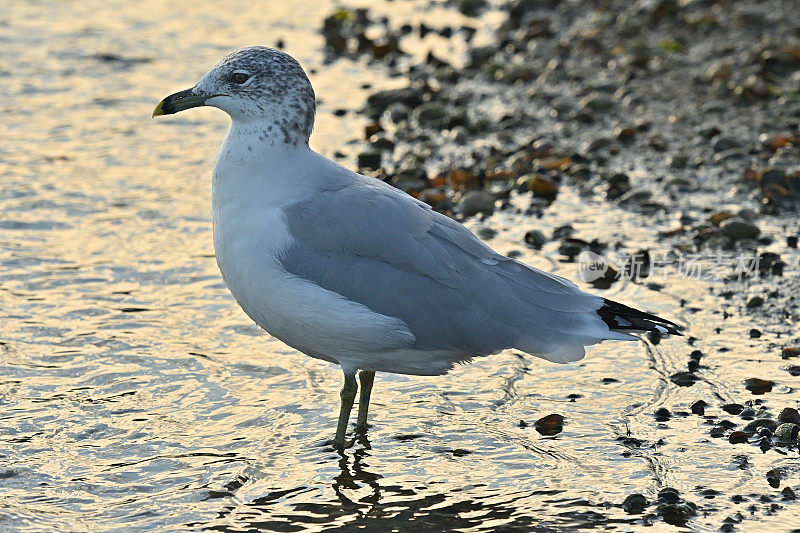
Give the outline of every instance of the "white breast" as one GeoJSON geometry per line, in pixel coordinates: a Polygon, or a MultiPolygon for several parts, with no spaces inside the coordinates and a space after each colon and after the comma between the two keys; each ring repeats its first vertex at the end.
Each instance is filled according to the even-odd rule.
{"type": "Polygon", "coordinates": [[[286,272],[280,264],[280,255],[293,241],[284,219],[282,207],[313,193],[313,166],[318,156],[306,148],[310,155],[260,151],[258,156],[232,145],[230,132],[218,156],[214,172],[213,199],[214,244],[217,262],[227,285],[243,310],[260,326],[275,337],[309,355],[342,364],[377,353],[390,351],[412,345],[415,337],[400,320],[373,312],[361,305],[286,272]]]}

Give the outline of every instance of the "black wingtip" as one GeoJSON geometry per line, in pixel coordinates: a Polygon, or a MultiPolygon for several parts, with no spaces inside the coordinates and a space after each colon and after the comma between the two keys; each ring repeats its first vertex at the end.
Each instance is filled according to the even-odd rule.
{"type": "Polygon", "coordinates": [[[604,298],[603,304],[597,313],[608,327],[614,331],[648,331],[679,336],[683,336],[683,327],[673,322],[655,315],[604,298]]]}

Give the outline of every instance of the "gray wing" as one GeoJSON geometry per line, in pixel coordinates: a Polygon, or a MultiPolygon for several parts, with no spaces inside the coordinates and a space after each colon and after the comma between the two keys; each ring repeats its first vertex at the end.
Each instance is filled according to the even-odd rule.
{"type": "Polygon", "coordinates": [[[603,304],[602,298],[585,293],[567,280],[532,268],[496,253],[460,224],[432,210],[425,204],[379,181],[359,176],[340,188],[327,191],[283,209],[294,242],[280,258],[287,271],[381,314],[401,319],[416,337],[414,349],[460,353],[466,358],[514,348],[555,361],[577,360],[584,356],[583,346],[608,338],[630,338],[610,331],[596,312],[603,304]]]}

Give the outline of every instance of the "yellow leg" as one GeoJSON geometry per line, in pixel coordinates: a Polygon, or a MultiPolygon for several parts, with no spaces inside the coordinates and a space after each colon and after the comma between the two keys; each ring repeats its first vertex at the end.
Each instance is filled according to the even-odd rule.
{"type": "Polygon", "coordinates": [[[338,448],[344,448],[345,441],[345,437],[350,415],[358,387],[354,373],[350,374],[345,372],[344,377],[344,385],[340,392],[341,402],[340,411],[335,439],[334,440],[334,446],[338,448]]]}
{"type": "Polygon", "coordinates": [[[356,429],[359,432],[365,432],[368,426],[367,423],[367,416],[370,399],[375,373],[374,371],[365,371],[363,370],[359,372],[359,379],[361,388],[356,429]]]}

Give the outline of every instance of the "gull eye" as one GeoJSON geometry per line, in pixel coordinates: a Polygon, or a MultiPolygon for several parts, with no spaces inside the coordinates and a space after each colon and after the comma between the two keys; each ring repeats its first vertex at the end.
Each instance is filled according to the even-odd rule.
{"type": "Polygon", "coordinates": [[[237,72],[238,73],[233,73],[229,78],[232,83],[241,84],[245,83],[250,77],[249,75],[245,73],[237,72]]]}

